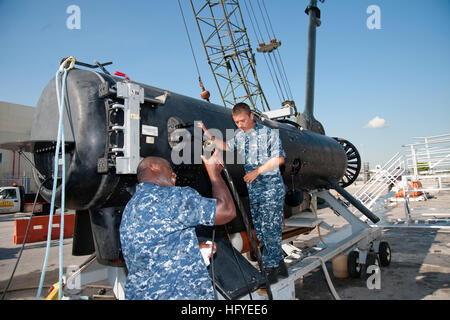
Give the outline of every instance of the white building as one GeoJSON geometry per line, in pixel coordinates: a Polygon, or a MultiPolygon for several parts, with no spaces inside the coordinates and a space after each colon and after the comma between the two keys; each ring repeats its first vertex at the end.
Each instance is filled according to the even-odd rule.
{"type": "MultiPolygon", "coordinates": [[[[5,102],[0,101],[0,143],[30,140],[30,135],[35,109],[34,107],[5,102]]],[[[33,176],[32,166],[24,157],[33,161],[32,155],[26,152],[22,155],[16,152],[8,150],[0,149],[0,186],[11,185],[14,181],[24,186],[27,192],[34,192],[37,188],[33,176]]]]}

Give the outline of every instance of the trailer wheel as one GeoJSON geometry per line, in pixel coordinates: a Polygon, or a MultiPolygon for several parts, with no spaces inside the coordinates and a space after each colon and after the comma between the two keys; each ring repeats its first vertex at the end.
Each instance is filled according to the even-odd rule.
{"type": "Polygon", "coordinates": [[[362,269],[362,273],[361,277],[363,280],[367,280],[368,277],[367,270],[368,267],[374,265],[378,267],[380,265],[377,254],[374,252],[370,252],[367,254],[366,263],[362,269]]]}
{"type": "Polygon", "coordinates": [[[359,262],[359,252],[355,251],[351,251],[348,256],[348,272],[351,278],[359,278],[361,275],[361,266],[359,262]]]}
{"type": "Polygon", "coordinates": [[[383,267],[387,266],[390,264],[391,260],[391,250],[389,245],[388,242],[382,241],[383,242],[380,242],[378,257],[379,255],[380,265],[383,267]]]}

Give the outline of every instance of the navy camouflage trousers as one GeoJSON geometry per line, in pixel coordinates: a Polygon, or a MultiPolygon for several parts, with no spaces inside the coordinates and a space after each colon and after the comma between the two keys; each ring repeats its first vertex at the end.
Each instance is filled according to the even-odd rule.
{"type": "Polygon", "coordinates": [[[258,240],[263,246],[262,257],[264,267],[269,268],[276,267],[284,257],[282,249],[282,228],[283,210],[285,194],[285,189],[281,174],[273,175],[262,175],[255,179],[252,184],[247,185],[249,194],[250,206],[255,233],[258,240]]]}

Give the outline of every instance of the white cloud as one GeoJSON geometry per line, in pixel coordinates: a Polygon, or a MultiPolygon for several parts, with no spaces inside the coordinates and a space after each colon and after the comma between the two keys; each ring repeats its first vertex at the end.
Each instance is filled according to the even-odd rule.
{"type": "Polygon", "coordinates": [[[365,128],[381,128],[386,127],[386,120],[377,116],[376,116],[366,124],[365,128]]]}

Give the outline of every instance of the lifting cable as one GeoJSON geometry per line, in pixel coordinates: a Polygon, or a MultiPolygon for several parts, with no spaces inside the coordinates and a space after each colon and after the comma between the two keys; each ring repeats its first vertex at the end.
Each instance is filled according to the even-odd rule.
{"type": "MultiPolygon", "coordinates": [[[[291,100],[293,100],[293,98],[289,82],[287,78],[283,62],[279,50],[275,50],[275,51],[278,55],[279,60],[281,65],[281,69],[282,71],[281,76],[285,78],[284,79],[286,83],[287,88],[286,92],[289,93],[287,97],[291,100]]],[[[264,0],[261,0],[263,4],[265,13],[267,17],[267,19],[269,23],[270,29],[272,33],[273,39],[276,39],[275,33],[268,12],[266,5],[264,0]]],[[[262,15],[263,15],[261,7],[260,7],[262,15]]],[[[275,57],[276,59],[276,55],[274,55],[275,57]]],[[[267,29],[267,24],[266,27],[267,29]]]]}
{"type": "MultiPolygon", "coordinates": [[[[258,43],[258,44],[263,42],[263,38],[256,16],[250,1],[250,10],[248,5],[247,4],[247,0],[244,0],[244,4],[247,10],[250,21],[255,34],[255,37],[258,43]],[[255,22],[252,22],[254,18],[255,22]],[[253,19],[252,17],[253,14],[253,19]],[[259,37],[258,35],[259,32],[259,37]]],[[[272,80],[274,86],[281,103],[285,100],[286,100],[281,89],[277,75],[272,62],[272,69],[270,66],[266,57],[266,55],[263,55],[272,80]],[[278,82],[278,87],[277,85],[278,82]]]]}
{"type": "Polygon", "coordinates": [[[280,51],[278,50],[276,50],[276,52],[278,55],[282,69],[285,80],[287,85],[287,90],[288,88],[290,100],[294,100],[293,97],[289,81],[288,81],[286,73],[283,62],[281,56],[280,51]]]}
{"type": "MultiPolygon", "coordinates": [[[[258,44],[260,44],[264,43],[264,37],[262,34],[255,11],[252,5],[251,0],[247,6],[247,0],[244,1],[246,2],[244,2],[251,20],[252,26],[255,31],[255,36],[256,34],[257,35],[256,31],[257,29],[259,36],[260,37],[256,36],[258,44]],[[255,24],[253,24],[253,19],[252,21],[251,16],[252,14],[255,21],[255,24]],[[249,9],[250,6],[250,11],[249,9]],[[256,24],[256,29],[255,27],[256,24]]],[[[266,64],[271,74],[272,78],[273,79],[272,73],[272,69],[275,77],[276,81],[273,80],[273,85],[274,83],[275,88],[281,93],[281,97],[282,101],[279,102],[286,101],[286,97],[280,82],[277,71],[269,54],[268,58],[269,56],[270,66],[266,58],[266,64]]],[[[266,56],[263,53],[264,57],[266,56]]],[[[270,39],[270,34],[269,37],[270,39]]]]}
{"type": "MultiPolygon", "coordinates": [[[[257,1],[258,6],[260,10],[261,14],[263,17],[263,19],[262,19],[264,23],[265,28],[269,38],[269,40],[271,36],[267,26],[266,20],[263,14],[260,3],[261,2],[257,1]]],[[[273,38],[275,38],[275,35],[273,34],[273,38]]],[[[273,32],[273,30],[271,31],[273,32]]]]}
{"type": "MultiPolygon", "coordinates": [[[[61,159],[62,163],[61,182],[61,209],[59,249],[59,288],[62,288],[63,245],[64,229],[65,192],[65,143],[63,119],[64,117],[64,109],[66,90],[66,82],[68,71],[72,69],[75,63],[75,57],[70,56],[61,64],[56,74],[55,80],[59,115],[59,122],[57,138],[57,144],[55,150],[54,160],[53,183],[50,212],[48,225],[47,242],[46,252],[39,285],[36,300],[40,298],[44,282],[50,248],[51,237],[53,225],[52,222],[55,209],[55,199],[57,186],[59,162],[59,152],[61,146],[61,159]],[[61,74],[63,75],[61,89],[60,86],[60,81],[61,74]],[[69,63],[71,64],[67,67],[65,66],[69,63]]],[[[59,290],[58,295],[60,301],[62,297],[62,290],[59,290]]]]}
{"type": "MultiPolygon", "coordinates": [[[[264,51],[262,52],[274,86],[277,92],[277,94],[281,102],[288,100],[293,100],[292,92],[289,83],[279,49],[275,48],[270,51],[264,51]],[[267,54],[268,60],[266,57],[267,54]]],[[[258,44],[264,44],[264,37],[260,27],[260,23],[258,23],[258,19],[252,4],[252,1],[244,0],[244,3],[248,13],[258,44]]],[[[262,0],[262,7],[259,1],[258,1],[259,14],[262,18],[266,33],[269,39],[276,40],[276,38],[270,18],[264,0],[262,0]]]]}
{"type": "Polygon", "coordinates": [[[204,87],[203,83],[202,82],[200,73],[196,57],[194,51],[192,43],[188,29],[180,0],[178,0],[180,11],[185,28],[188,40],[193,58],[195,65],[197,71],[199,84],[202,90],[201,95],[201,97],[205,100],[209,102],[210,94],[204,87]]]}
{"type": "MultiPolygon", "coordinates": [[[[290,87],[286,74],[278,48],[277,48],[273,51],[269,52],[269,56],[271,54],[274,58],[278,70],[280,74],[280,78],[284,79],[283,80],[283,85],[285,89],[286,93],[287,96],[289,100],[293,100],[292,94],[290,88],[290,87]],[[278,58],[277,60],[277,56],[274,52],[278,53],[278,58]],[[278,60],[280,61],[278,64],[278,60]],[[282,67],[279,66],[281,65],[282,67]]],[[[264,0],[261,0],[263,4],[264,8],[264,12],[263,11],[258,1],[258,5],[260,9],[261,15],[263,18],[264,24],[269,37],[270,39],[270,34],[269,29],[267,26],[266,21],[266,19],[269,23],[272,34],[272,39],[275,40],[276,38],[270,18],[264,0]],[[263,16],[265,11],[266,16],[267,17],[263,16]]]]}
{"type": "MultiPolygon", "coordinates": [[[[290,100],[293,100],[293,98],[289,82],[287,78],[283,62],[282,61],[281,55],[278,49],[273,50],[278,54],[278,58],[280,62],[281,68],[278,66],[280,71],[280,76],[283,77],[286,85],[286,92],[290,100]]],[[[268,12],[266,5],[264,0],[261,0],[263,4],[265,13],[267,18],[267,20],[269,23],[270,29],[272,32],[273,39],[276,39],[275,33],[268,12]]],[[[264,14],[258,2],[258,6],[260,7],[260,10],[264,20],[265,22],[264,14]]],[[[276,54],[273,54],[275,59],[276,59],[276,54]]],[[[268,29],[266,23],[266,29],[268,29]]],[[[267,30],[267,31],[269,35],[269,31],[267,30]]],[[[277,64],[278,65],[278,61],[277,64]]]]}
{"type": "Polygon", "coordinates": [[[270,27],[271,30],[274,38],[275,38],[275,34],[274,31],[269,15],[266,7],[265,2],[266,1],[262,0],[263,5],[267,16],[270,27]]]}

